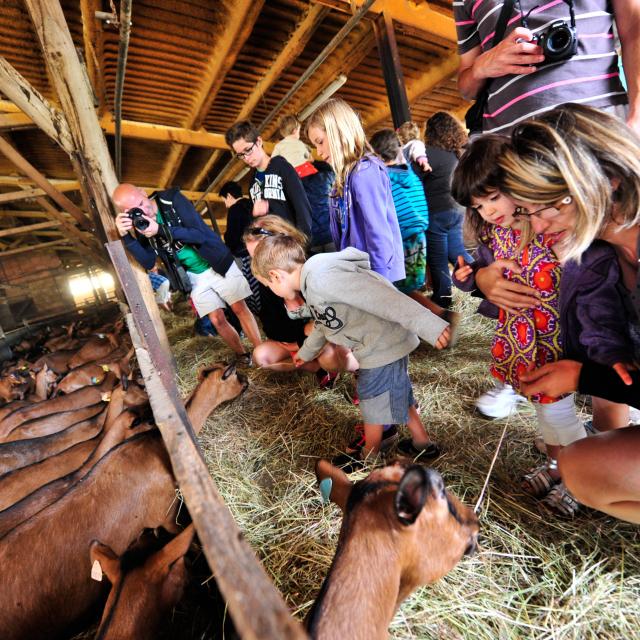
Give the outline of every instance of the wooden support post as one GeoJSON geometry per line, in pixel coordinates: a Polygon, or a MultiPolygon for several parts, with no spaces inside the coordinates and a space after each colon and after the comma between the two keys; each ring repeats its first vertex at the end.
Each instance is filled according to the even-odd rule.
{"type": "Polygon", "coordinates": [[[10,144],[6,138],[0,135],[0,153],[4,154],[10,162],[16,166],[16,168],[32,180],[48,195],[60,206],[73,216],[81,228],[87,231],[93,231],[92,227],[87,217],[81,209],[75,205],[72,201],[59,191],[30,163],[10,144]]]}
{"type": "MultiPolygon", "coordinates": [[[[115,226],[115,212],[110,197],[117,184],[117,180],[104,135],[100,127],[93,103],[93,94],[86,74],[82,68],[61,7],[58,0],[24,0],[29,12],[49,70],[51,80],[59,99],[74,145],[73,166],[81,181],[85,199],[88,203],[92,219],[101,220],[100,227],[109,240],[119,240],[120,236],[115,226]]],[[[159,340],[167,352],[167,360],[171,362],[169,344],[148,277],[140,267],[132,271],[142,292],[146,306],[154,321],[155,330],[159,335],[159,340]]],[[[170,367],[171,375],[175,373],[174,367],[170,367]]]]}
{"type": "Polygon", "coordinates": [[[42,222],[44,223],[39,223],[4,229],[0,229],[0,237],[4,237],[12,235],[18,235],[36,232],[37,230],[57,228],[61,226],[59,222],[42,222]]]}
{"type": "Polygon", "coordinates": [[[127,280],[125,265],[129,263],[120,242],[110,242],[107,247],[122,285],[134,315],[127,315],[127,321],[157,426],[160,430],[169,454],[174,472],[194,522],[207,559],[221,591],[227,602],[236,627],[242,638],[261,640],[277,640],[307,638],[301,627],[291,616],[287,607],[242,535],[220,495],[208,471],[177,389],[173,375],[168,371],[165,354],[156,340],[151,319],[148,315],[134,280],[127,280]]]}
{"type": "Polygon", "coordinates": [[[411,115],[398,48],[395,36],[393,21],[390,15],[384,11],[374,22],[379,55],[385,81],[394,127],[398,128],[403,123],[411,120],[411,115]]]}

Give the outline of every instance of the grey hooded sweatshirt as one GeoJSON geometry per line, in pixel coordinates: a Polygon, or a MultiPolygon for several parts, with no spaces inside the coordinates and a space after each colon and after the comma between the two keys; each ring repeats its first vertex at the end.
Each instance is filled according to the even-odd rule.
{"type": "Polygon", "coordinates": [[[300,286],[314,321],[314,328],[298,352],[298,356],[307,362],[316,357],[327,341],[351,348],[362,369],[375,368],[389,364],[409,354],[418,346],[420,337],[433,346],[448,323],[396,289],[388,280],[371,270],[368,254],[354,248],[348,248],[338,253],[318,254],[308,259],[302,268],[300,286]]]}

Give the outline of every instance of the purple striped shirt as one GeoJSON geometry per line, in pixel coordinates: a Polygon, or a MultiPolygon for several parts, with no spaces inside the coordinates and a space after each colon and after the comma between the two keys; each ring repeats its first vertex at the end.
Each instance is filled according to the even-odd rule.
{"type": "MultiPolygon", "coordinates": [[[[513,126],[528,118],[567,102],[577,102],[599,108],[627,103],[627,95],[620,80],[612,30],[613,16],[608,0],[574,0],[578,41],[578,54],[567,61],[542,65],[535,73],[524,75],[509,75],[492,79],[489,88],[489,100],[484,116],[484,131],[507,134],[513,126]]],[[[499,0],[461,0],[453,2],[459,53],[463,54],[480,45],[484,51],[489,49],[503,2],[499,0]]],[[[569,24],[569,8],[563,0],[551,0],[537,6],[535,0],[522,0],[514,3],[513,14],[508,22],[505,36],[521,25],[520,7],[525,14],[532,10],[527,20],[529,28],[535,33],[540,33],[553,21],[563,19],[569,24]]]]}

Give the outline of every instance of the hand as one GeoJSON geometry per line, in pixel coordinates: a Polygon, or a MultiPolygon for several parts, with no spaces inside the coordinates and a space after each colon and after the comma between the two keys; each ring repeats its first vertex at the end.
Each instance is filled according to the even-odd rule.
{"type": "Polygon", "coordinates": [[[267,200],[260,199],[262,200],[258,200],[254,203],[253,210],[253,217],[260,217],[269,214],[269,204],[267,200]]]}
{"type": "Polygon", "coordinates": [[[454,277],[460,282],[466,282],[473,273],[473,268],[466,264],[463,257],[459,256],[457,260],[457,267],[454,272],[454,277]]]}
{"type": "Polygon", "coordinates": [[[298,356],[298,352],[297,354],[292,355],[292,359],[296,367],[299,367],[305,364],[306,361],[298,356]]]}
{"type": "Polygon", "coordinates": [[[121,237],[124,237],[133,227],[133,223],[128,214],[124,213],[120,213],[116,216],[115,221],[116,227],[121,237]]]}
{"type": "Polygon", "coordinates": [[[510,75],[530,74],[538,70],[535,65],[544,61],[544,57],[541,47],[532,42],[533,34],[530,30],[523,27],[518,27],[494,47],[477,57],[473,65],[473,74],[477,79],[482,80],[510,75]]]}
{"type": "Polygon", "coordinates": [[[544,394],[548,396],[555,397],[576,391],[578,387],[578,383],[582,367],[582,363],[570,360],[561,360],[556,362],[543,365],[542,367],[528,371],[520,376],[521,386],[522,392],[526,395],[544,394]]]}
{"type": "Polygon", "coordinates": [[[417,163],[425,173],[431,172],[432,171],[432,167],[429,163],[427,158],[423,156],[417,159],[417,163]]]}
{"type": "Polygon", "coordinates": [[[449,344],[451,336],[451,330],[448,325],[443,331],[437,339],[435,345],[434,345],[436,349],[441,350],[447,347],[449,344]]]}
{"type": "Polygon", "coordinates": [[[620,363],[615,363],[612,367],[621,379],[625,385],[630,386],[633,382],[633,381],[629,374],[630,371],[636,371],[637,367],[633,364],[618,362],[620,363]]]}
{"type": "Polygon", "coordinates": [[[159,225],[154,217],[150,217],[146,215],[144,217],[149,223],[148,227],[144,231],[137,230],[137,232],[144,236],[148,238],[155,236],[159,230],[159,225]]]}
{"type": "Polygon", "coordinates": [[[539,294],[537,290],[529,286],[509,281],[504,275],[503,271],[507,269],[517,274],[521,273],[522,269],[514,260],[499,259],[487,266],[477,270],[475,276],[477,286],[490,302],[510,313],[517,313],[522,309],[533,308],[538,305],[539,294]]]}

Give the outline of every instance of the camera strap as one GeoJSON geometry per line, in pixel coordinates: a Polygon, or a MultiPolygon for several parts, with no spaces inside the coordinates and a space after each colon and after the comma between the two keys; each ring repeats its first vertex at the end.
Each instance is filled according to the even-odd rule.
{"type": "MultiPolygon", "coordinates": [[[[529,10],[525,16],[523,13],[522,7],[520,1],[521,0],[517,0],[518,2],[519,11],[521,15],[521,22],[522,26],[528,29],[530,28],[528,24],[528,19],[530,15],[540,5],[536,5],[529,10]]],[[[563,0],[568,7],[570,16],[570,24],[573,29],[577,28],[576,27],[574,4],[573,0],[563,0]]]]}

